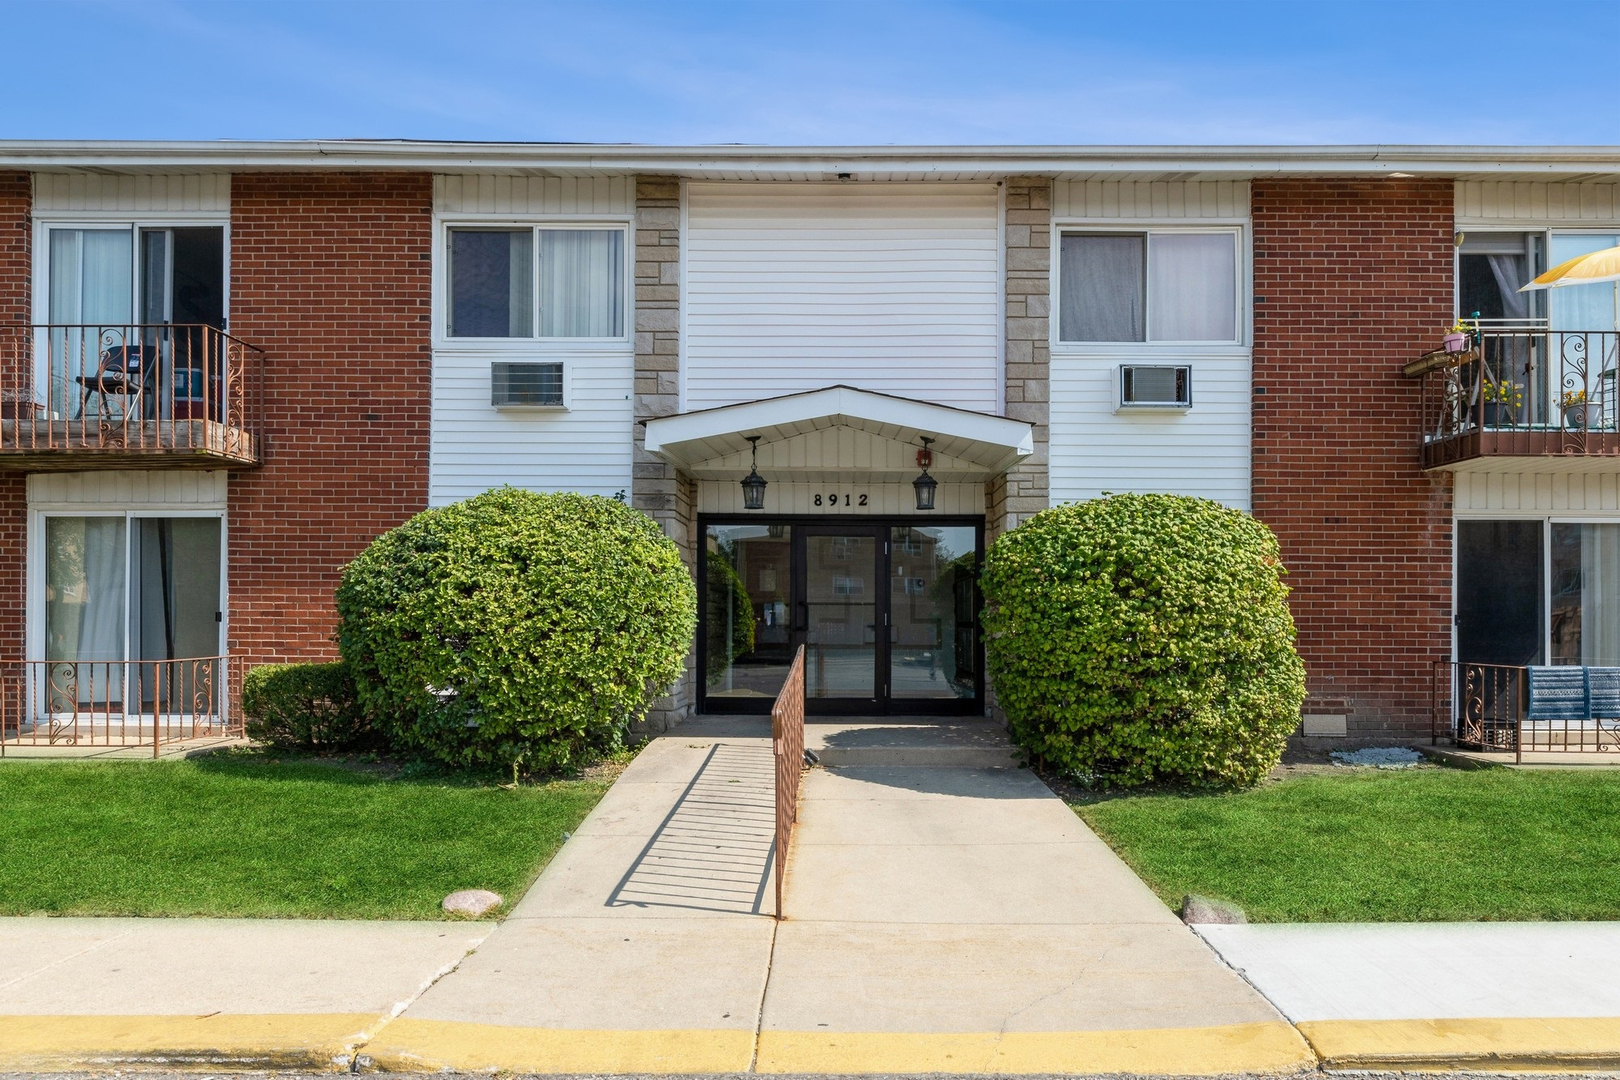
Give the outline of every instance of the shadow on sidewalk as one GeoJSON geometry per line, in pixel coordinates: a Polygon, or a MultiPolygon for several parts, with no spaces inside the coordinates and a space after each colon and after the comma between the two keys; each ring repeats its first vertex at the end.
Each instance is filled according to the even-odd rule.
{"type": "Polygon", "coordinates": [[[728,914],[771,914],[767,888],[774,849],[774,808],[773,759],[770,746],[717,744],[712,747],[696,775],[605,902],[607,907],[676,908],[728,914]]]}

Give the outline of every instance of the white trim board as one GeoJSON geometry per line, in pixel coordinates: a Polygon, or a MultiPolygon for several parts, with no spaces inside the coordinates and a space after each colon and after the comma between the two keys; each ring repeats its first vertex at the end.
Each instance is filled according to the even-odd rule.
{"type": "Polygon", "coordinates": [[[832,386],[819,390],[653,419],[646,423],[645,449],[680,467],[734,454],[749,448],[745,435],[759,434],[770,440],[784,440],[809,431],[842,426],[868,431],[892,440],[920,445],[924,434],[936,440],[935,451],[974,464],[994,476],[1034,453],[1033,425],[1025,422],[841,386],[832,386]]]}

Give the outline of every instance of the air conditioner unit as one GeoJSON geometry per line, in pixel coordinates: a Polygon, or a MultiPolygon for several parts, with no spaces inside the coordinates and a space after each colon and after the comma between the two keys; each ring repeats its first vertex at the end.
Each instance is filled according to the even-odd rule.
{"type": "Polygon", "coordinates": [[[1119,409],[1136,409],[1185,410],[1191,407],[1190,366],[1148,365],[1121,365],[1119,369],[1119,409]]]}
{"type": "Polygon", "coordinates": [[[492,367],[492,405],[497,408],[565,408],[563,362],[524,363],[516,362],[493,362],[492,367]]]}

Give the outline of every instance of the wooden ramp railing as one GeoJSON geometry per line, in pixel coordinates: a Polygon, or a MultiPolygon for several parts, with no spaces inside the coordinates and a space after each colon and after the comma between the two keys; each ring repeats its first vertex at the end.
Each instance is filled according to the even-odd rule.
{"type": "Polygon", "coordinates": [[[783,919],[783,892],[792,831],[796,820],[799,788],[804,760],[804,725],[805,689],[804,647],[799,646],[785,682],[775,701],[771,713],[775,779],[775,879],[776,919],[783,919]]]}

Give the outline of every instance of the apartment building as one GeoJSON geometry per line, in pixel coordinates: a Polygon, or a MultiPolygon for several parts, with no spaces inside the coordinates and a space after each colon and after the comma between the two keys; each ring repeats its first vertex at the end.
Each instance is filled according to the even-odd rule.
{"type": "Polygon", "coordinates": [[[1452,661],[1507,665],[1620,661],[1620,468],[1613,299],[1606,285],[1521,294],[1530,277],[1570,255],[1620,243],[1620,150],[1607,148],[1332,147],[702,148],[380,142],[0,144],[0,595],[10,732],[86,709],[111,727],[217,692],[220,677],[161,666],[218,656],[251,664],[334,655],[332,593],[340,567],[374,536],[417,512],[503,484],[622,497],[661,522],[698,579],[702,619],[688,672],[658,716],[765,710],[796,645],[807,645],[811,711],[939,714],[988,708],[973,571],[988,542],[1046,506],[1122,491],[1186,492],[1254,513],[1280,536],[1308,675],[1307,730],[1365,738],[1427,733],[1452,661]],[[1478,315],[1465,350],[1440,349],[1454,318],[1478,315]]]}

